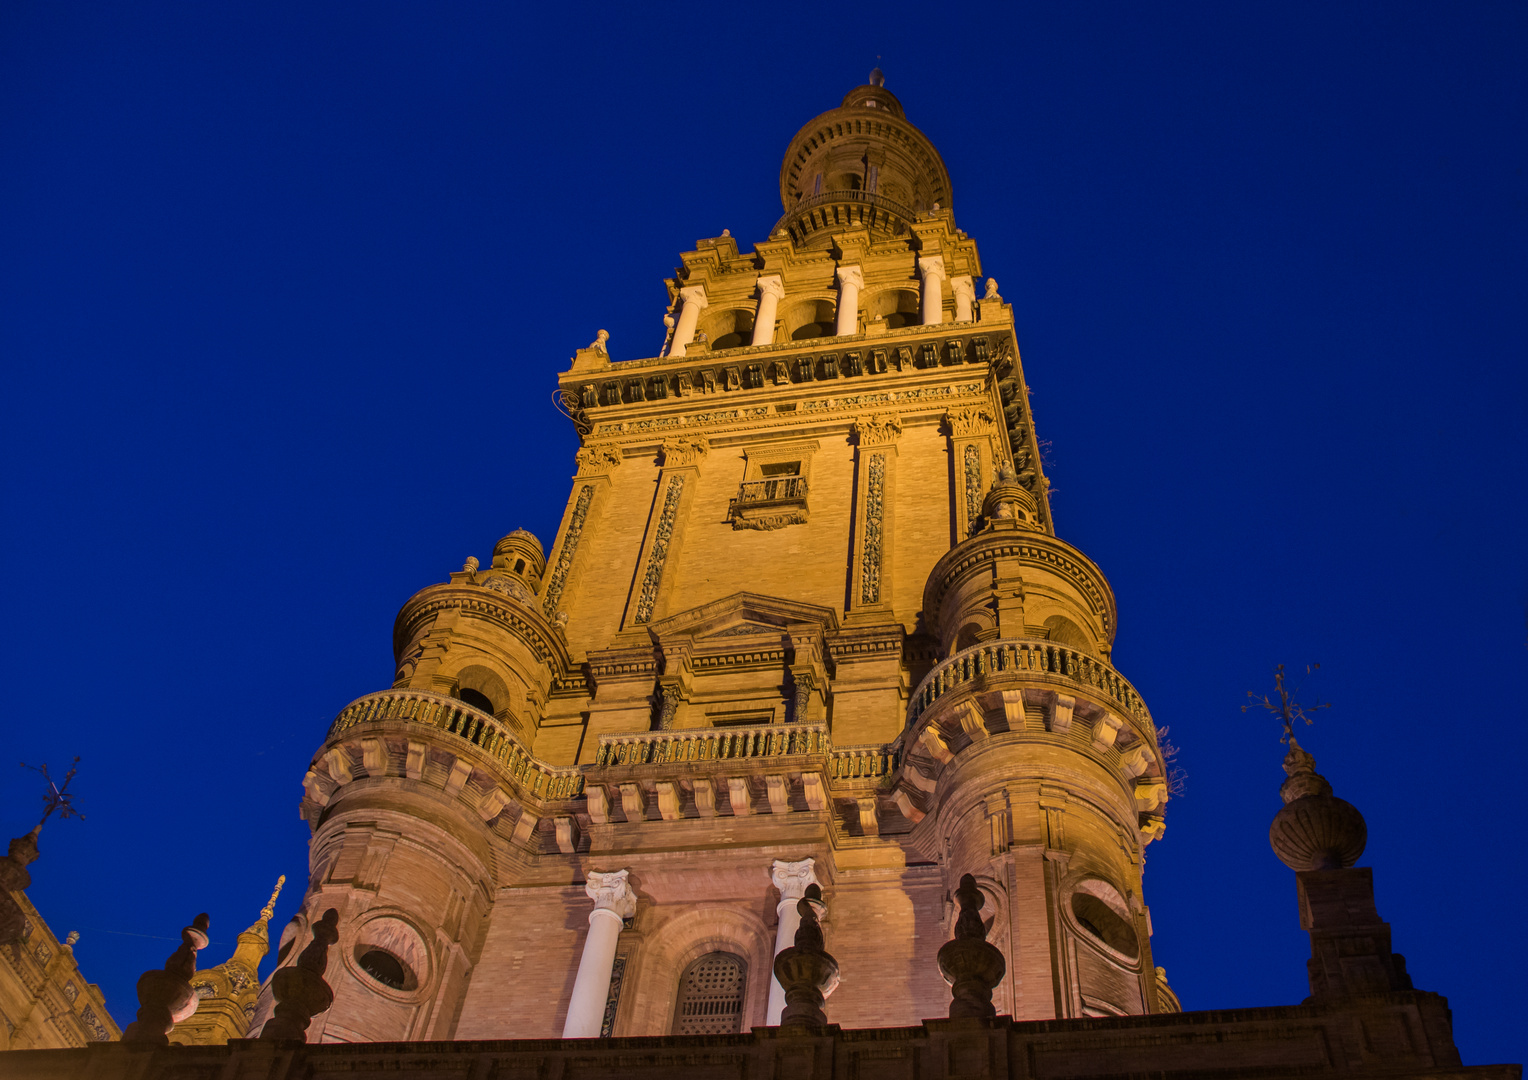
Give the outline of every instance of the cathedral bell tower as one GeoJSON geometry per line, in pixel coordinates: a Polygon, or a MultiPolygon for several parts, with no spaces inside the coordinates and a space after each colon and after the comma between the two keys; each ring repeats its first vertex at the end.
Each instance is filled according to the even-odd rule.
{"type": "Polygon", "coordinates": [[[1141,876],[1145,846],[1161,836],[1169,785],[1151,713],[1110,659],[1117,611],[1103,572],[1055,532],[1009,306],[983,272],[975,241],[956,226],[948,170],[877,73],[791,139],[779,177],[784,216],[750,252],[729,235],[699,241],[669,281],[668,337],[659,356],[616,360],[603,330],[559,378],[560,397],[582,440],[564,514],[548,551],[523,530],[405,602],[394,629],[395,683],[342,709],[306,775],[302,813],[314,828],[308,900],[283,939],[284,964],[301,951],[307,926],[330,906],[342,913],[329,976],[336,1003],[309,1031],[314,1040],[533,1038],[719,1032],[780,1023],[773,957],[792,942],[805,893],[846,973],[825,1008],[845,1028],[914,1024],[948,1007],[934,954],[953,930],[958,882],[973,874],[1007,971],[993,998],[999,1011],[1023,1019],[1176,1011],[1177,1003],[1152,960],[1141,876]]]}

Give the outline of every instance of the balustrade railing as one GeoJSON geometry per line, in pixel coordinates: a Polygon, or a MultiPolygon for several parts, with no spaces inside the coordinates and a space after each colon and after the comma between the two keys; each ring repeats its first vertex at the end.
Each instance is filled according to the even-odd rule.
{"type": "Polygon", "coordinates": [[[908,223],[916,220],[917,215],[915,211],[895,201],[877,193],[863,190],[843,189],[825,191],[799,200],[777,222],[771,231],[771,235],[799,220],[810,217],[812,211],[837,205],[853,206],[862,217],[867,208],[874,216],[877,212],[894,222],[908,223]]]}
{"type": "Polygon", "coordinates": [[[818,724],[790,724],[779,726],[674,730],[601,736],[594,764],[598,767],[732,759],[750,759],[826,753],[829,749],[825,725],[818,724]]]}
{"type": "Polygon", "coordinates": [[[828,772],[829,779],[844,780],[865,779],[880,780],[891,775],[900,764],[900,749],[896,747],[875,745],[832,749],[829,759],[828,772]]]}
{"type": "Polygon", "coordinates": [[[507,776],[525,792],[543,799],[571,798],[583,792],[583,776],[577,768],[555,768],[537,760],[495,718],[453,698],[417,689],[383,691],[365,696],[345,707],[337,716],[328,732],[328,740],[332,740],[349,728],[365,723],[399,721],[425,726],[456,736],[478,747],[502,765],[507,776]]]}
{"type": "Polygon", "coordinates": [[[1082,651],[1048,641],[1001,639],[979,644],[955,654],[938,665],[922,680],[909,702],[908,726],[944,695],[978,680],[1005,674],[1022,675],[1032,673],[1052,676],[1099,691],[1122,709],[1150,728],[1150,714],[1140,696],[1129,682],[1110,666],[1082,651]]]}
{"type": "Polygon", "coordinates": [[[804,477],[781,477],[742,483],[736,502],[742,504],[786,500],[804,500],[807,496],[807,484],[804,477]]]}

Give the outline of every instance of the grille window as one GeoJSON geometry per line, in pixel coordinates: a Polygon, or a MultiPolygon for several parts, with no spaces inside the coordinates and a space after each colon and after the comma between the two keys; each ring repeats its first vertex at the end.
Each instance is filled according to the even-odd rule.
{"type": "Polygon", "coordinates": [[[703,956],[689,966],[681,978],[673,1032],[677,1035],[716,1034],[737,1033],[740,1027],[747,967],[743,959],[733,954],[717,952],[703,956]]]}

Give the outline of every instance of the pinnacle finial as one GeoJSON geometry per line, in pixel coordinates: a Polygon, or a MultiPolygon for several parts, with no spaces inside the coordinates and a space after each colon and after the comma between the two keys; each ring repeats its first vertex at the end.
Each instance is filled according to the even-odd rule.
{"type": "Polygon", "coordinates": [[[277,881],[274,889],[266,905],[261,910],[260,915],[261,921],[267,921],[271,919],[273,915],[276,902],[286,880],[285,875],[280,875],[277,881]]]}
{"type": "Polygon", "coordinates": [[[986,927],[980,915],[985,899],[972,874],[962,876],[954,895],[961,909],[954,930],[954,938],[940,949],[937,958],[941,973],[953,991],[949,1018],[992,1018],[997,1014],[991,1000],[993,990],[1006,973],[1006,962],[1000,950],[986,940],[986,927]]]}
{"type": "Polygon", "coordinates": [[[195,1009],[196,997],[188,981],[196,971],[196,953],[208,944],[209,915],[202,913],[190,925],[182,930],[182,944],[166,961],[162,969],[148,970],[137,982],[137,993],[140,1006],[135,1022],[123,1033],[122,1041],[167,1045],[169,1033],[177,1022],[186,1018],[195,1009]]]}

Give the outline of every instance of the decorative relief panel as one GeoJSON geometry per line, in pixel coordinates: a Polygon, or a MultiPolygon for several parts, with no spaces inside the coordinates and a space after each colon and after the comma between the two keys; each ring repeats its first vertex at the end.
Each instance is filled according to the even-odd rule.
{"type": "Polygon", "coordinates": [[[861,600],[866,604],[879,602],[882,559],[883,512],[884,508],[885,455],[878,453],[870,456],[867,471],[867,487],[864,536],[861,572],[862,583],[861,600]]]}
{"type": "Polygon", "coordinates": [[[681,475],[672,475],[669,480],[654,540],[640,592],[634,621],[639,624],[650,622],[656,600],[668,549],[677,517],[678,505],[683,492],[685,477],[681,475]]]}
{"type": "Polygon", "coordinates": [[[594,492],[594,486],[586,484],[580,490],[558,560],[549,580],[543,604],[543,611],[549,617],[555,616],[566,581],[578,547],[594,492]]]}
{"type": "Polygon", "coordinates": [[[974,530],[980,516],[983,494],[982,472],[979,447],[974,443],[969,443],[965,445],[963,457],[967,525],[974,530]]]}

